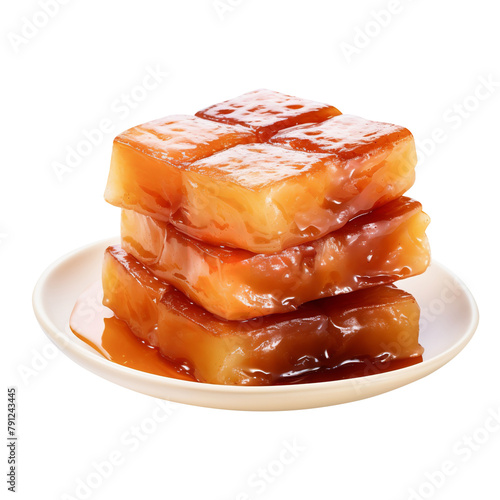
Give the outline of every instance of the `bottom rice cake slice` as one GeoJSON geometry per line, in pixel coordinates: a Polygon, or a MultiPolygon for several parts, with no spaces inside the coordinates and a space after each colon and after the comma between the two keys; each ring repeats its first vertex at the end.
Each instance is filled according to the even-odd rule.
{"type": "Polygon", "coordinates": [[[421,356],[423,350],[418,342],[420,309],[414,298],[409,294],[393,286],[380,286],[336,297],[310,302],[290,313],[273,315],[242,321],[229,321],[218,318],[192,302],[178,290],[157,278],[144,266],[118,246],[106,249],[103,272],[104,304],[112,310],[119,319],[124,320],[139,339],[157,348],[165,358],[179,366],[185,366],[198,381],[217,384],[250,385],[267,385],[282,382],[288,378],[310,372],[338,367],[344,363],[364,359],[379,361],[405,360],[421,356]]]}
{"type": "Polygon", "coordinates": [[[425,232],[430,220],[417,201],[403,197],[355,219],[341,229],[315,241],[286,249],[275,254],[255,254],[239,249],[220,248],[188,237],[170,225],[130,211],[124,211],[122,217],[122,248],[144,264],[157,276],[179,289],[195,302],[214,314],[229,320],[241,320],[267,315],[292,311],[305,302],[382,284],[386,284],[424,272],[430,263],[430,250],[425,232]]]}

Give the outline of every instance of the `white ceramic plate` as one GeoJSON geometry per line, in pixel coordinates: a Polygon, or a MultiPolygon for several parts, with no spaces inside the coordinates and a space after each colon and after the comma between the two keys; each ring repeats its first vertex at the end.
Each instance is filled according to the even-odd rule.
{"type": "Polygon", "coordinates": [[[297,385],[258,387],[224,386],[172,379],[135,370],[119,365],[107,360],[72,334],[68,323],[71,311],[79,295],[91,284],[99,279],[104,251],[107,246],[115,244],[117,240],[105,240],[79,249],[61,258],[50,266],[39,279],[33,294],[33,305],[37,319],[48,337],[70,358],[85,368],[117,384],[154,397],[182,403],[208,407],[239,410],[285,410],[311,408],[339,404],[366,398],[392,390],[424,377],[447,363],[465,347],[475,332],[478,322],[478,310],[472,295],[461,281],[442,265],[434,262],[424,275],[401,281],[398,285],[416,297],[422,309],[421,331],[420,342],[425,347],[424,359],[422,363],[397,370],[353,379],[297,385]]]}

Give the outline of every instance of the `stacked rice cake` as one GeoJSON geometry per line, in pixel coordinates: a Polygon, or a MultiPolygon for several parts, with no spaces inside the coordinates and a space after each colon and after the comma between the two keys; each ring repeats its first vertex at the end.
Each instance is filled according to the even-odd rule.
{"type": "Polygon", "coordinates": [[[418,202],[402,196],[414,183],[416,159],[413,135],[406,128],[341,114],[335,107],[266,90],[259,90],[210,107],[191,116],[173,116],[140,125],[119,135],[115,140],[106,196],[107,201],[122,208],[122,248],[108,248],[104,270],[104,301],[141,339],[155,346],[169,361],[188,367],[199,381],[226,384],[273,384],[298,373],[331,369],[355,359],[406,359],[422,355],[418,340],[419,307],[410,295],[390,285],[396,280],[423,273],[431,260],[425,231],[430,221],[418,202]]]}

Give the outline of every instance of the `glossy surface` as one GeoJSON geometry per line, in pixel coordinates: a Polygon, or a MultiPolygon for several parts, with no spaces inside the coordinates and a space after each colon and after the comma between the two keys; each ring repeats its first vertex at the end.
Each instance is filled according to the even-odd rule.
{"type": "Polygon", "coordinates": [[[208,107],[196,113],[199,117],[223,123],[246,126],[256,133],[262,142],[266,140],[277,131],[300,124],[321,121],[341,113],[333,106],[313,101],[299,98],[266,89],[260,89],[208,107]]]}
{"type": "Polygon", "coordinates": [[[330,155],[289,150],[268,144],[248,144],[234,147],[197,161],[185,168],[188,172],[209,178],[214,182],[222,184],[233,184],[246,190],[260,192],[265,189],[287,181],[296,182],[297,178],[302,178],[312,176],[319,172],[333,161],[330,155]]]}
{"type": "Polygon", "coordinates": [[[333,108],[267,91],[258,91],[233,100],[231,104],[217,105],[201,114],[213,114],[213,118],[246,125],[234,125],[191,117],[172,117],[142,125],[122,134],[115,140],[109,178],[105,196],[108,202],[172,224],[188,235],[212,244],[244,249],[256,253],[271,253],[314,240],[340,228],[352,218],[399,197],[413,185],[416,160],[415,145],[411,135],[405,128],[341,115],[330,118],[333,108]],[[262,138],[252,131],[268,126],[278,134],[271,138],[272,144],[255,144],[262,138]],[[282,129],[305,119],[324,122],[282,129]]]}
{"type": "MultiPolygon", "coordinates": [[[[133,333],[125,322],[114,316],[111,310],[104,306],[94,309],[95,313],[91,319],[88,313],[89,304],[101,303],[103,293],[101,283],[97,282],[88,289],[78,298],[70,318],[70,326],[73,333],[81,340],[94,349],[105,358],[123,366],[148,373],[180,380],[196,381],[186,370],[187,367],[177,366],[161,355],[158,349],[151,346],[142,341],[133,333]]],[[[422,356],[417,356],[412,358],[402,359],[395,359],[383,361],[364,358],[349,362],[332,369],[324,369],[278,380],[278,384],[297,384],[312,383],[368,376],[399,369],[422,362],[422,356]]]]}
{"type": "Polygon", "coordinates": [[[401,141],[405,141],[412,137],[409,130],[398,125],[368,120],[354,115],[342,115],[317,124],[308,124],[287,129],[279,132],[270,139],[271,143],[289,147],[295,150],[323,153],[335,154],[337,158],[346,161],[366,155],[373,154],[380,150],[386,149],[388,144],[396,145],[401,141]]]}
{"type": "Polygon", "coordinates": [[[354,219],[341,229],[310,243],[287,249],[275,254],[255,254],[242,250],[216,247],[193,239],[176,230],[173,226],[130,211],[122,212],[122,247],[158,276],[172,284],[210,312],[229,320],[239,320],[292,310],[307,301],[394,281],[424,272],[430,263],[430,250],[425,232],[430,219],[422,210],[421,204],[408,198],[402,197],[370,213],[354,219]]]}
{"type": "Polygon", "coordinates": [[[129,325],[133,332],[142,340],[158,348],[162,355],[177,365],[186,366],[198,381],[220,384],[269,385],[287,377],[292,377],[320,369],[336,367],[346,362],[366,357],[375,360],[405,359],[421,355],[423,350],[418,343],[418,324],[420,311],[415,299],[409,294],[391,286],[377,287],[320,301],[309,302],[294,312],[281,315],[273,315],[241,322],[221,320],[188,300],[181,292],[154,277],[145,267],[118,247],[111,247],[106,251],[103,272],[104,304],[129,325]]]}
{"type": "Polygon", "coordinates": [[[110,203],[125,208],[135,209],[163,220],[168,220],[172,212],[178,208],[182,201],[182,169],[187,165],[199,159],[239,144],[255,142],[255,135],[243,127],[221,124],[186,115],[174,115],[143,124],[128,130],[117,136],[114,141],[110,171],[104,199],[110,203]]]}
{"type": "MultiPolygon", "coordinates": [[[[423,311],[433,310],[437,301],[441,304],[440,313],[427,322],[423,316],[419,339],[424,348],[423,362],[387,373],[380,373],[367,377],[308,384],[261,386],[240,386],[199,383],[142,372],[110,361],[102,356],[72,333],[68,324],[70,315],[83,291],[100,278],[104,251],[108,246],[116,243],[118,238],[93,243],[63,256],[49,266],[40,277],[33,293],[33,305],[36,318],[49,339],[70,359],[92,373],[116,384],[154,397],[186,404],[222,409],[243,410],[286,410],[312,408],[340,404],[375,396],[396,389],[426,376],[443,366],[460,353],[472,337],[477,327],[478,313],[474,298],[460,279],[439,263],[433,262],[425,274],[401,281],[400,286],[415,296],[423,311]],[[447,299],[443,303],[443,292],[447,299]]],[[[457,358],[457,363],[462,363],[467,370],[466,363],[457,358]]]]}

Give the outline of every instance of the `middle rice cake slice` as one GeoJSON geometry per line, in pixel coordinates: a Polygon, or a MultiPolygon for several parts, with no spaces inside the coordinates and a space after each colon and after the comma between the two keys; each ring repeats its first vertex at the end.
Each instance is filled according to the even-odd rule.
{"type": "Polygon", "coordinates": [[[420,203],[406,197],[401,197],[369,213],[353,219],[342,228],[319,239],[272,254],[256,254],[243,250],[218,247],[189,237],[171,225],[131,211],[122,211],[122,248],[149,268],[156,276],[170,283],[183,292],[192,300],[217,316],[230,320],[241,320],[294,310],[303,303],[320,298],[346,293],[365,288],[388,283],[424,272],[430,263],[430,250],[425,232],[430,219],[423,211],[420,203]]]}

